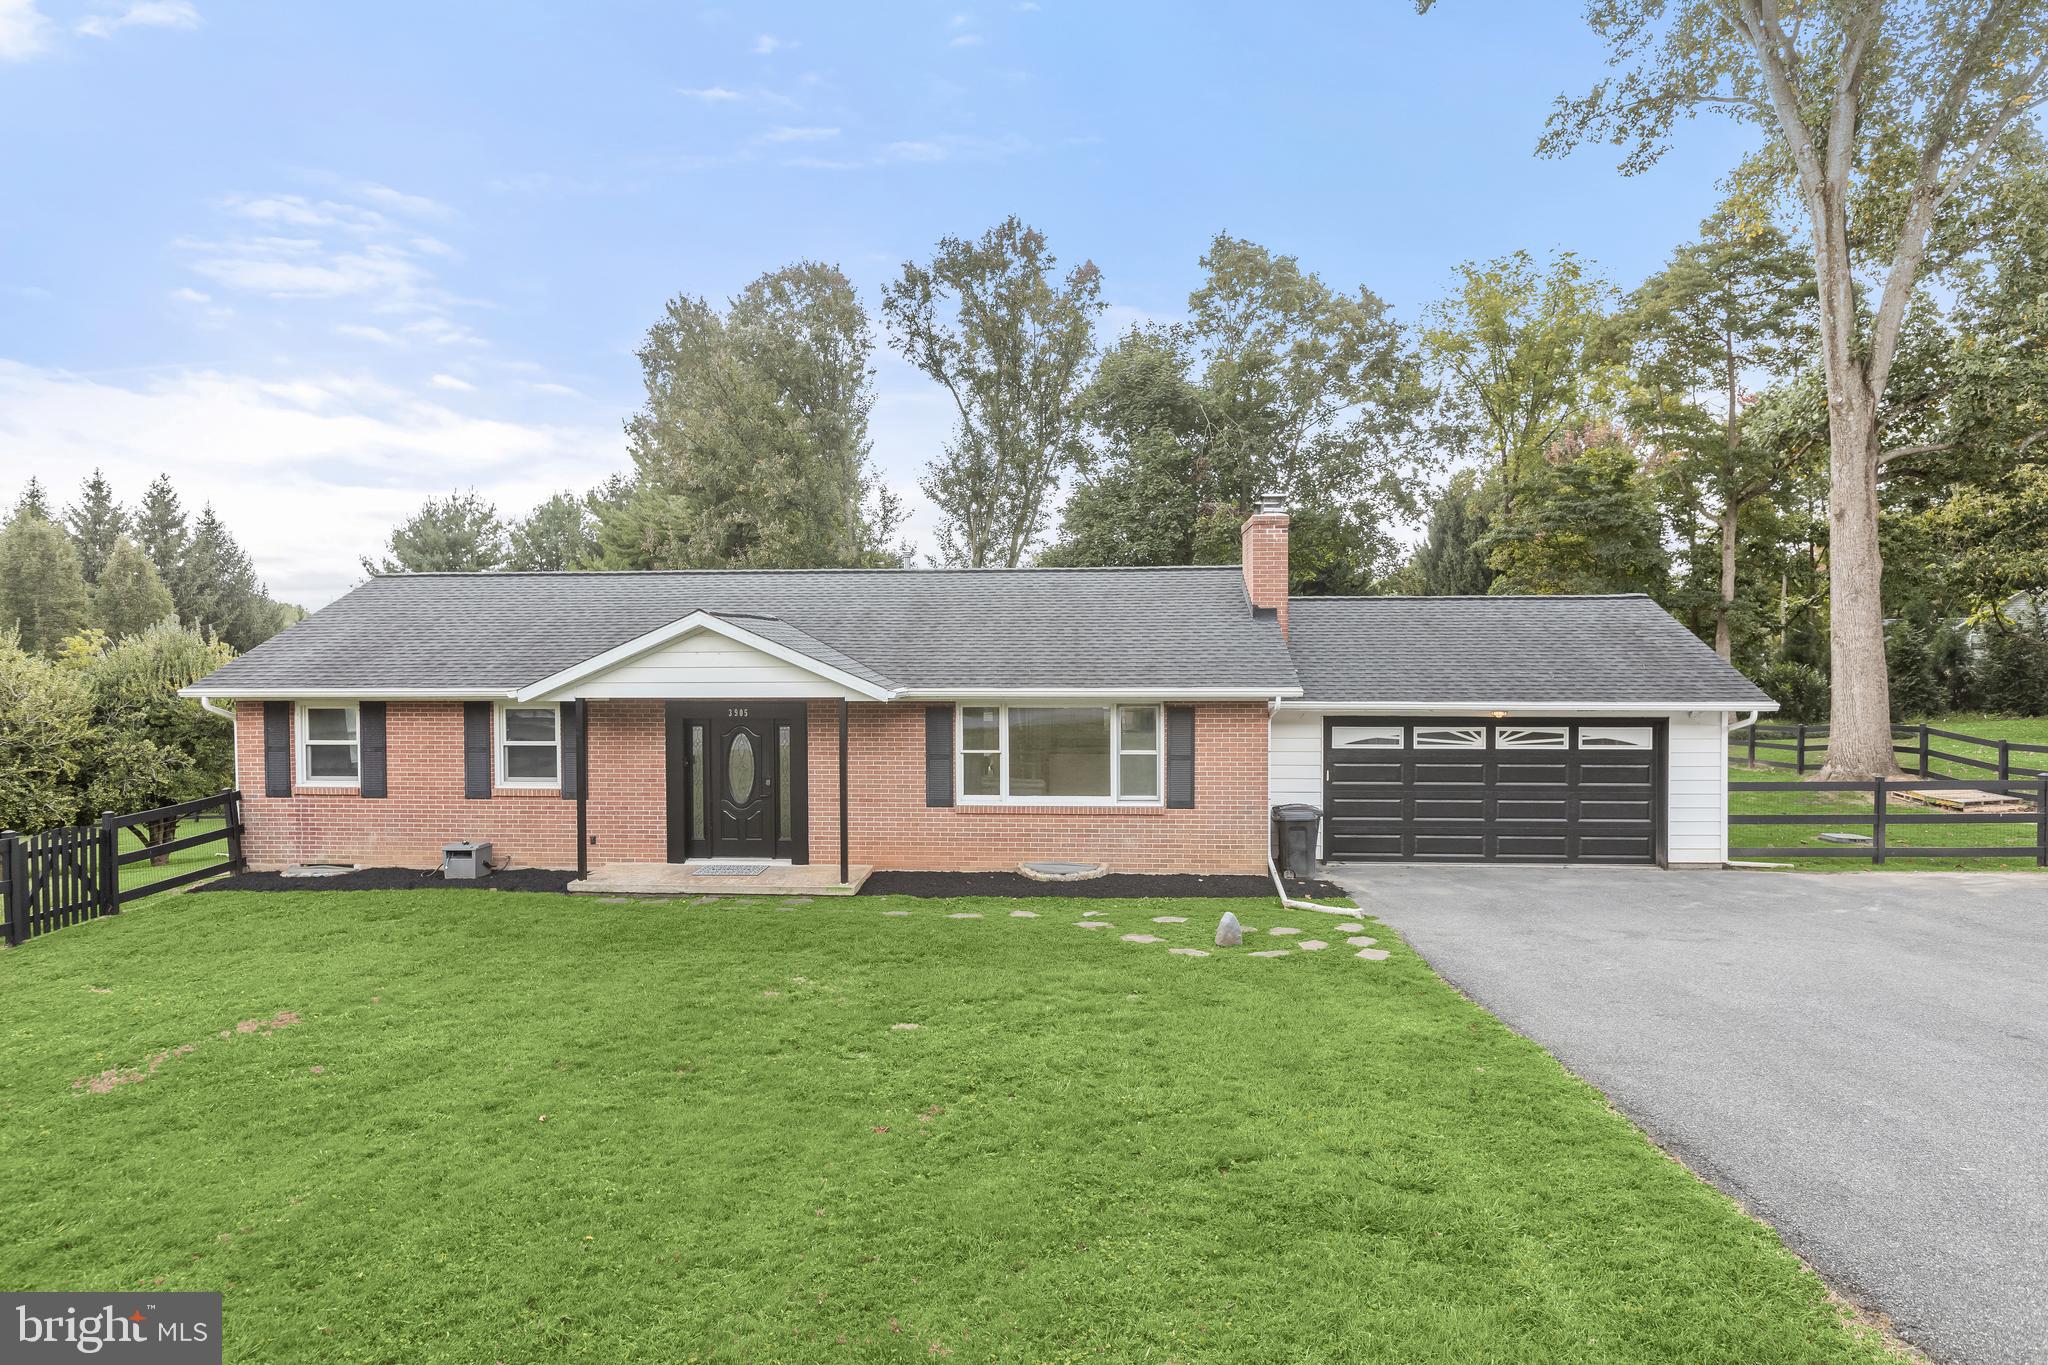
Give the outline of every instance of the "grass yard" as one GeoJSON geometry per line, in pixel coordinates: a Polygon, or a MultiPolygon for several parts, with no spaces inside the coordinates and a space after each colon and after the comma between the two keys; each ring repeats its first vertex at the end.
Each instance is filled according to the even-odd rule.
{"type": "MultiPolygon", "coordinates": [[[[1814,813],[1814,822],[1774,826],[1731,826],[1730,843],[1738,845],[1823,847],[1822,832],[1869,833],[1870,824],[1844,821],[1843,816],[1870,816],[1871,796],[1859,793],[1730,791],[1730,813],[1814,813]]],[[[1888,839],[1893,845],[1993,847],[2013,847],[2012,858],[1888,859],[1880,870],[2036,871],[2035,830],[2031,824],[1978,823],[1966,825],[1889,825],[1888,839]]],[[[1927,721],[1934,728],[1981,737],[1986,743],[1975,746],[1948,739],[1934,739],[1933,748],[1990,763],[1997,762],[1997,741],[2002,738],[2015,743],[2048,744],[2048,719],[1954,715],[1927,721]]],[[[1730,782],[1797,780],[1791,769],[1751,768],[1741,762],[1738,748],[1731,746],[1730,782]]],[[[1805,870],[1870,871],[1876,866],[1867,858],[1791,858],[1792,865],[1805,870]]],[[[1960,778],[1985,778],[1987,774],[1935,758],[1930,765],[1938,775],[1960,778]]],[[[1934,814],[1934,807],[1889,796],[1887,813],[1934,814]]],[[[2033,768],[2048,766],[2048,755],[2021,753],[2013,755],[2013,764],[2033,768]]],[[[1788,759],[1783,750],[1770,750],[1771,758],[1788,759]]]]}
{"type": "MultiPolygon", "coordinates": [[[[167,864],[159,866],[145,860],[123,866],[120,870],[120,884],[125,889],[146,885],[203,866],[220,866],[224,871],[227,860],[227,843],[223,840],[176,851],[169,855],[167,864]]],[[[219,829],[223,822],[217,817],[180,821],[175,837],[183,838],[219,829]]],[[[124,854],[143,846],[132,829],[123,829],[120,838],[120,849],[124,854]]]]}
{"type": "Polygon", "coordinates": [[[1391,959],[1357,961],[1327,918],[1251,901],[824,901],[804,906],[625,904],[481,891],[309,893],[172,895],[0,954],[0,1132],[8,1189],[0,1282],[19,1288],[218,1289],[226,1295],[226,1356],[233,1361],[1133,1360],[1872,1361],[1890,1358],[1765,1227],[1661,1154],[1593,1090],[1443,984],[1389,932],[1367,923],[1391,959]],[[1254,960],[1267,935],[1201,959],[1166,952],[1207,942],[1224,907],[1263,929],[1290,923],[1333,942],[1328,951],[1254,960]],[[1090,909],[1114,928],[1072,927],[1090,909]]]}

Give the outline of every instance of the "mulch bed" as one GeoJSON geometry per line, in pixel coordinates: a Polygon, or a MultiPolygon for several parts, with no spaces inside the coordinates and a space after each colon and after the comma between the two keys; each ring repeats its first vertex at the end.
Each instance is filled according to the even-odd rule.
{"type": "Polygon", "coordinates": [[[232,875],[206,882],[194,888],[196,892],[380,891],[446,889],[518,892],[565,892],[568,883],[578,878],[574,871],[543,869],[506,869],[475,880],[446,880],[439,871],[396,868],[370,868],[324,877],[287,877],[279,872],[251,872],[232,875]]]}
{"type": "MultiPolygon", "coordinates": [[[[861,889],[861,895],[888,895],[931,898],[988,897],[1126,898],[1189,897],[1270,898],[1274,892],[1269,877],[1242,875],[1169,875],[1113,874],[1082,881],[1044,882],[1013,872],[958,873],[881,871],[871,874],[861,889]]],[[[1346,893],[1332,882],[1286,879],[1288,896],[1305,900],[1343,897],[1346,893]]]]}

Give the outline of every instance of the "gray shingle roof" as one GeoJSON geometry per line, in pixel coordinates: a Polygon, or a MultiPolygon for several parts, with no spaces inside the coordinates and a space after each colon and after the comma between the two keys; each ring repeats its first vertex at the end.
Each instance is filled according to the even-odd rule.
{"type": "Polygon", "coordinates": [[[200,689],[274,689],[284,697],[301,688],[510,690],[526,686],[699,610],[733,618],[734,623],[891,688],[1226,688],[1290,690],[1297,685],[1293,667],[1275,621],[1253,619],[1236,566],[1191,568],[979,570],[763,571],[378,576],[210,676],[200,689]]]}
{"type": "Polygon", "coordinates": [[[1769,698],[1648,597],[1637,595],[1586,597],[1461,597],[1295,598],[1290,601],[1290,645],[1306,700],[1371,704],[1670,704],[1709,707],[1773,707],[1769,698]]]}

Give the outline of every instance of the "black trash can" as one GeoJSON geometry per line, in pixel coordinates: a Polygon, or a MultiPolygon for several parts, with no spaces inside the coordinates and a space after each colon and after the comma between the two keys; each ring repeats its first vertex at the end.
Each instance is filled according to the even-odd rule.
{"type": "Polygon", "coordinates": [[[1276,861],[1284,873],[1302,879],[1312,879],[1316,874],[1316,854],[1318,829],[1322,814],[1319,808],[1304,804],[1283,804],[1272,808],[1272,815],[1276,861]]]}

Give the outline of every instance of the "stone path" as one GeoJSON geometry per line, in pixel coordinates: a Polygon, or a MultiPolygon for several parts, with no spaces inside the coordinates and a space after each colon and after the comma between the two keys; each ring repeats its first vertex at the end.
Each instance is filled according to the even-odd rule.
{"type": "MultiPolygon", "coordinates": [[[[1355,951],[1355,958],[1368,961],[1385,961],[1391,954],[1386,950],[1375,947],[1376,939],[1358,932],[1367,926],[1361,921],[1349,921],[1334,926],[1337,933],[1345,934],[1344,943],[1355,951]]],[[[1299,937],[1292,945],[1248,952],[1246,957],[1275,958],[1290,956],[1296,952],[1311,953],[1324,951],[1332,945],[1326,940],[1299,937]]],[[[1103,917],[1111,912],[1104,910],[1086,910],[1073,927],[1085,929],[1115,929],[1115,924],[1103,917]]],[[[1161,944],[1167,940],[1152,933],[1127,933],[1119,936],[1121,941],[1141,945],[1161,944]]],[[[1191,958],[1205,958],[1215,955],[1206,948],[1169,946],[1166,951],[1172,955],[1191,958]]],[[[1300,928],[1283,925],[1264,930],[1271,937],[1294,938],[1304,933],[1300,928]]],[[[1152,923],[1163,925],[1190,923],[1190,916],[1162,915],[1150,917],[1152,923]]],[[[956,920],[978,920],[985,917],[981,912],[950,912],[945,918],[956,920]]],[[[1042,917],[1038,911],[1019,909],[1008,912],[1008,917],[1016,919],[1034,919],[1042,917]]],[[[893,909],[881,912],[890,917],[911,917],[912,911],[893,909]]],[[[1239,925],[1241,932],[1247,935],[1260,932],[1255,926],[1239,925]]],[[[899,1024],[891,1027],[898,1029],[915,1029],[916,1024],[899,1024]]]]}

